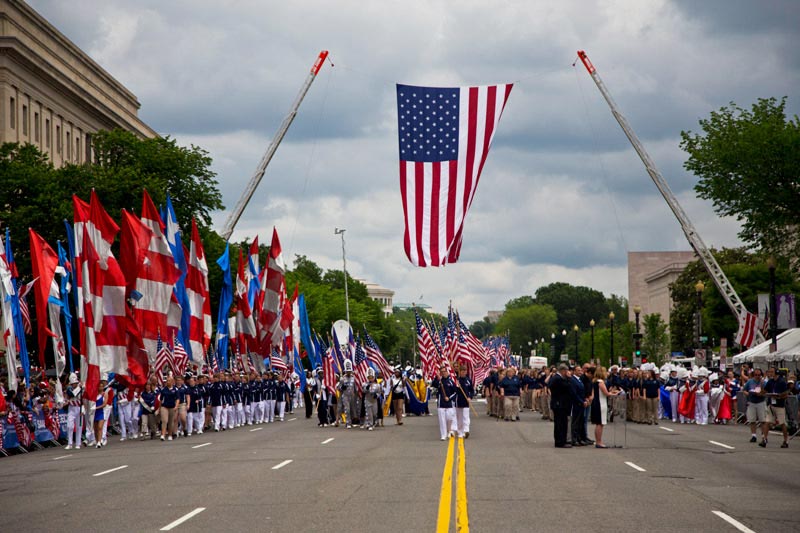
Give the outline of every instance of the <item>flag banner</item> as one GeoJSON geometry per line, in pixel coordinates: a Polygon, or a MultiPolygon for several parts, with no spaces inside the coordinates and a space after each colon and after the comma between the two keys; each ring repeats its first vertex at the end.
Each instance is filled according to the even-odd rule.
{"type": "Polygon", "coordinates": [[[212,321],[209,292],[208,269],[204,250],[195,219],[193,217],[191,240],[188,256],[189,257],[188,270],[185,282],[186,291],[190,312],[189,336],[190,354],[195,364],[202,363],[204,354],[208,351],[211,343],[212,329],[212,321]]]}
{"type": "Polygon", "coordinates": [[[748,349],[753,343],[755,336],[757,317],[755,314],[745,311],[743,316],[739,316],[739,328],[736,335],[735,342],[748,349]]]}
{"type": "Polygon", "coordinates": [[[228,314],[233,301],[233,289],[231,275],[229,245],[226,241],[225,251],[216,262],[222,271],[223,275],[223,281],[221,294],[219,302],[217,325],[217,346],[216,351],[221,360],[222,370],[229,369],[228,362],[229,332],[229,318],[228,314]]]}
{"type": "Polygon", "coordinates": [[[482,169],[485,163],[494,134],[513,85],[509,84],[473,87],[435,88],[397,84],[400,186],[405,220],[404,248],[409,261],[416,266],[443,266],[457,261],[461,250],[463,227],[467,212],[473,201],[482,169]]]}

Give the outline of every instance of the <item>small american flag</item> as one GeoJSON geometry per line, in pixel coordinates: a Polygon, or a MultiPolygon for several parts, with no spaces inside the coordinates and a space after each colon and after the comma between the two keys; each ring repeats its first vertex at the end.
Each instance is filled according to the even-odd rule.
{"type": "Polygon", "coordinates": [[[333,359],[332,348],[328,348],[325,352],[323,356],[324,386],[329,390],[331,394],[335,394],[336,388],[336,382],[333,359]]]}
{"type": "Polygon", "coordinates": [[[168,346],[162,342],[160,330],[157,335],[157,341],[156,346],[157,352],[155,368],[156,377],[159,385],[163,385],[164,381],[163,373],[163,369],[169,367],[174,369],[174,363],[173,358],[168,346]]]}
{"type": "Polygon", "coordinates": [[[272,355],[270,359],[271,365],[274,371],[278,372],[285,377],[288,375],[289,371],[288,367],[282,358],[277,350],[273,349],[272,355]]]}
{"type": "Polygon", "coordinates": [[[378,346],[372,337],[368,333],[365,327],[364,334],[364,347],[368,360],[378,367],[385,380],[392,376],[392,371],[388,363],[382,354],[378,346]]]}
{"type": "Polygon", "coordinates": [[[423,324],[419,315],[415,309],[415,316],[417,333],[418,349],[422,365],[422,369],[424,378],[428,379],[435,377],[434,356],[434,346],[430,334],[427,329],[423,324]]]}
{"type": "Polygon", "coordinates": [[[461,248],[463,227],[467,212],[473,200],[482,169],[503,110],[512,89],[512,84],[472,87],[436,88],[397,84],[397,91],[400,176],[400,186],[405,218],[404,248],[410,263],[419,266],[440,266],[458,261],[461,248]]]}
{"type": "Polygon", "coordinates": [[[188,361],[188,355],[185,350],[175,334],[174,339],[174,363],[178,374],[182,374],[185,372],[188,361]]]}
{"type": "Polygon", "coordinates": [[[357,389],[360,391],[365,383],[367,382],[367,373],[369,368],[364,350],[362,348],[362,344],[359,338],[356,343],[354,365],[354,375],[357,389]]]}
{"type": "Polygon", "coordinates": [[[26,297],[33,287],[38,278],[19,288],[19,294],[20,310],[23,322],[24,333],[28,335],[32,335],[32,327],[29,308],[26,297]]]}

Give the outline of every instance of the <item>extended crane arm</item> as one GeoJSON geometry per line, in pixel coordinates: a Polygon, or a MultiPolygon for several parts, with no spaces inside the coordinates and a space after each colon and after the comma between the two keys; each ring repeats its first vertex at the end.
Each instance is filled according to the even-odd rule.
{"type": "MultiPolygon", "coordinates": [[[[692,247],[699,257],[727,304],[739,321],[744,320],[747,310],[716,260],[699,235],[646,150],[625,118],[620,112],[614,100],[585,52],[581,50],[578,55],[600,91],[610,108],[612,113],[636,151],[653,181],[679,222],[686,237],[692,247]]],[[[757,328],[756,333],[756,339],[758,343],[765,341],[761,333],[757,328]]]]}
{"type": "Polygon", "coordinates": [[[298,109],[328,55],[328,50],[323,50],[319,54],[290,109],[261,159],[256,170],[247,185],[245,190],[230,214],[221,234],[224,239],[229,239],[243,212],[263,177],[264,173],[274,154],[297,114],[298,109]]]}

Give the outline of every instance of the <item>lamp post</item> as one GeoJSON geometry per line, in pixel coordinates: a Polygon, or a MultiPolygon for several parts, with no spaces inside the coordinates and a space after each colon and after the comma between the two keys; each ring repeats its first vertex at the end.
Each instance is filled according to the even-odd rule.
{"type": "Polygon", "coordinates": [[[553,363],[557,362],[556,361],[555,354],[555,339],[556,335],[555,333],[551,333],[551,355],[553,359],[553,363]]]}
{"type": "MultiPolygon", "coordinates": [[[[641,345],[640,322],[640,314],[642,310],[641,306],[635,305],[633,309],[635,316],[635,333],[634,337],[635,341],[634,343],[635,357],[641,357],[641,345]]],[[[641,359],[637,363],[641,364],[641,359]]],[[[633,361],[635,363],[638,361],[633,361]]]]}
{"type": "Polygon", "coordinates": [[[591,347],[590,356],[593,363],[594,361],[594,355],[595,357],[594,348],[594,333],[595,323],[594,319],[591,319],[589,325],[590,325],[591,339],[591,347]]]}
{"type": "MultiPolygon", "coordinates": [[[[532,346],[533,345],[532,341],[529,340],[528,343],[529,351],[529,355],[532,356],[534,354],[532,346]]],[[[530,360],[529,361],[530,363],[530,360]]]]}
{"type": "Polygon", "coordinates": [[[579,328],[577,324],[573,325],[573,330],[575,334],[575,358],[577,364],[579,362],[579,358],[578,341],[579,328]]]}
{"type": "Polygon", "coordinates": [[[610,329],[610,347],[609,368],[613,364],[614,352],[614,321],[615,315],[613,311],[609,313],[610,329]]]}
{"type": "Polygon", "coordinates": [[[776,299],[775,278],[776,262],[775,257],[771,256],[767,259],[767,263],[769,270],[769,289],[770,293],[769,300],[770,338],[771,336],[770,353],[777,351],[777,324],[776,299]]]}
{"type": "Polygon", "coordinates": [[[534,349],[534,353],[531,355],[539,355],[539,341],[537,338],[534,342],[535,347],[534,349]]]}
{"type": "Polygon", "coordinates": [[[697,297],[696,326],[695,343],[698,348],[702,347],[701,337],[702,335],[702,311],[703,303],[702,294],[705,287],[703,281],[698,281],[695,285],[695,289],[697,297]]]}
{"type": "Polygon", "coordinates": [[[346,229],[335,228],[335,235],[341,235],[342,245],[343,263],[344,283],[346,306],[346,319],[349,325],[350,322],[349,317],[349,305],[348,286],[346,264],[345,242],[344,235],[346,229]]]}

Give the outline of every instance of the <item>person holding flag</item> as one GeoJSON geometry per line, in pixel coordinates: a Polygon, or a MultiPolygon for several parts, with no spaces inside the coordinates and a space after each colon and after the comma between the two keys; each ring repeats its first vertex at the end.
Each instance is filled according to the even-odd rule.
{"type": "Polygon", "coordinates": [[[435,378],[431,383],[432,387],[436,389],[438,393],[437,403],[440,434],[442,442],[454,434],[453,425],[455,417],[454,408],[454,402],[457,389],[453,380],[450,376],[447,366],[441,365],[439,377],[435,378]]]}
{"type": "Polygon", "coordinates": [[[467,372],[467,365],[461,364],[458,371],[457,386],[455,401],[455,415],[457,432],[458,438],[468,438],[470,434],[470,403],[475,393],[474,386],[472,381],[467,372]]]}

